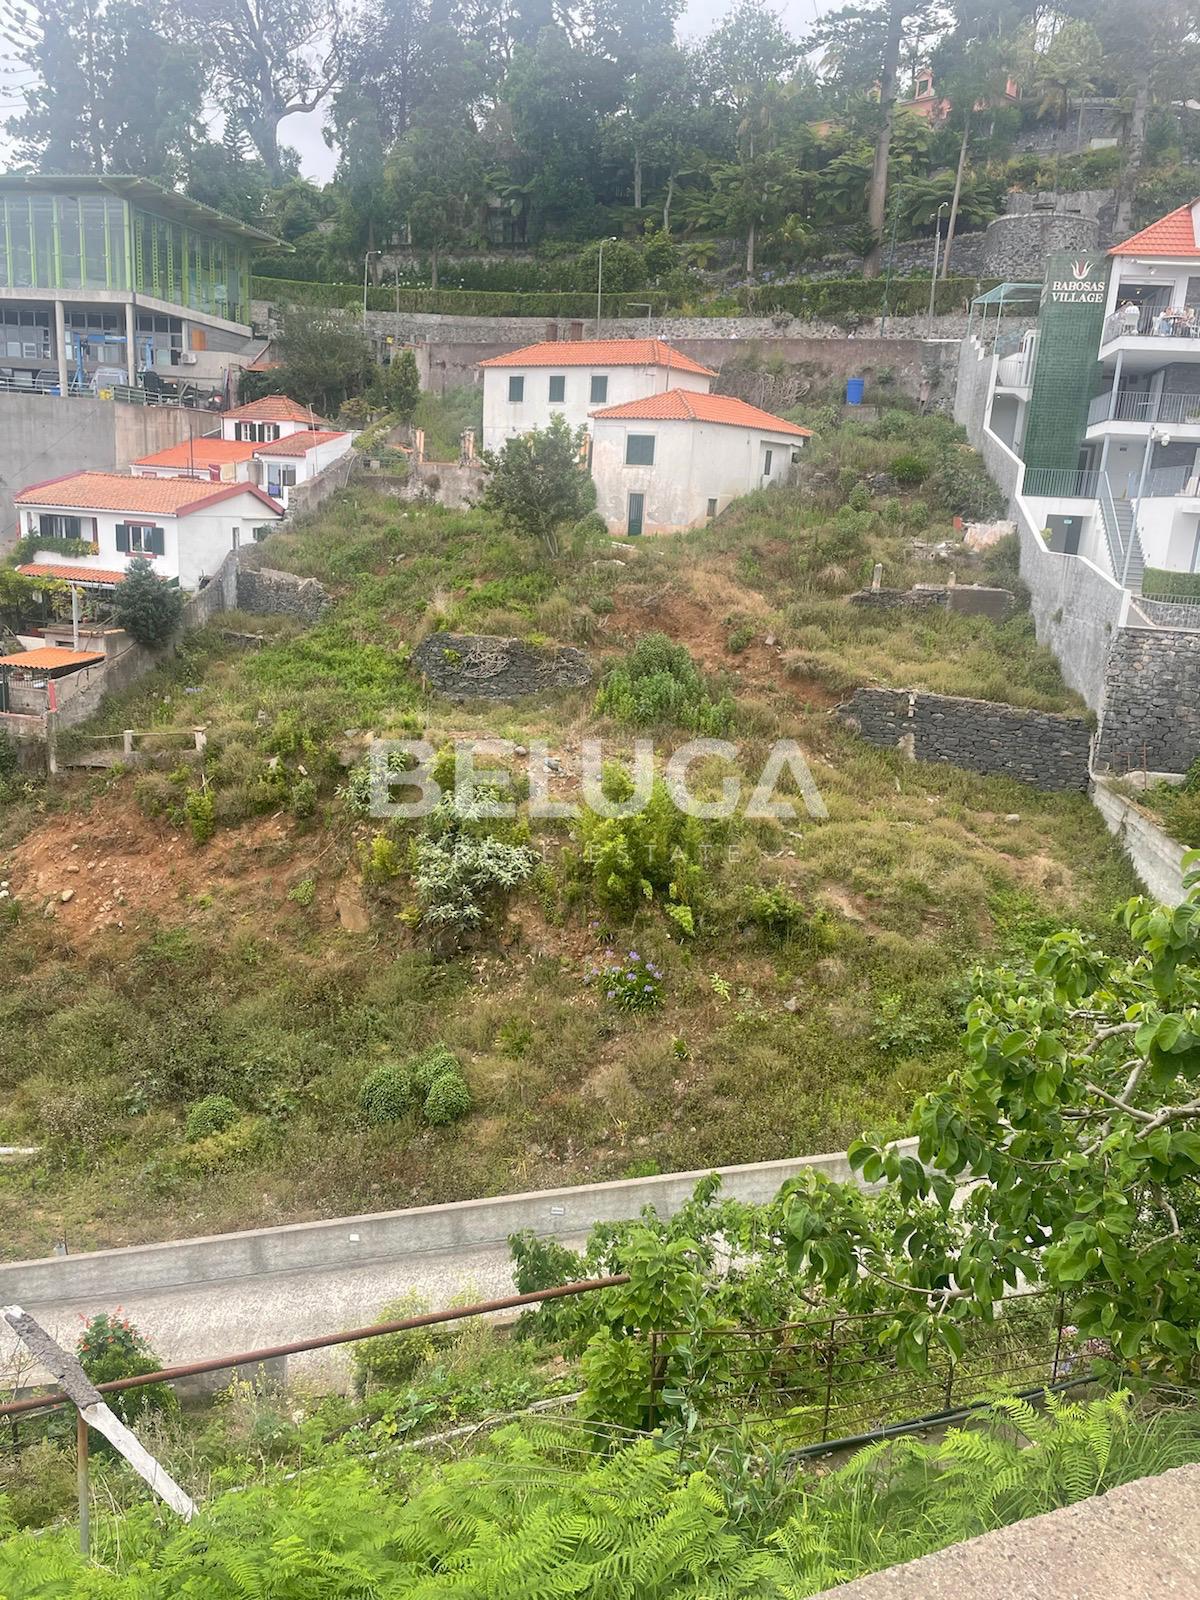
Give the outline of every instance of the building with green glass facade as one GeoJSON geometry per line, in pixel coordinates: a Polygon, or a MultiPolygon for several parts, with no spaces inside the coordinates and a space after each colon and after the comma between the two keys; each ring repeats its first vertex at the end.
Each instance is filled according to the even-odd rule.
{"type": "Polygon", "coordinates": [[[276,241],[270,235],[142,178],[106,175],[67,176],[12,173],[0,175],[0,369],[14,381],[47,368],[65,390],[104,365],[124,369],[130,383],[147,370],[200,365],[211,375],[219,366],[219,353],[239,350],[249,336],[251,250],[276,241]]]}

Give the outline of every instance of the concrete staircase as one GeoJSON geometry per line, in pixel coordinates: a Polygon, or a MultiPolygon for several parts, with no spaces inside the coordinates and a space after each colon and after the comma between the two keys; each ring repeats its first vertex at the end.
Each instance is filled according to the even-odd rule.
{"type": "Polygon", "coordinates": [[[1133,506],[1128,498],[1117,498],[1112,495],[1107,478],[1101,478],[1100,506],[1114,577],[1133,593],[1140,593],[1145,569],[1144,554],[1135,528],[1133,506]]]}

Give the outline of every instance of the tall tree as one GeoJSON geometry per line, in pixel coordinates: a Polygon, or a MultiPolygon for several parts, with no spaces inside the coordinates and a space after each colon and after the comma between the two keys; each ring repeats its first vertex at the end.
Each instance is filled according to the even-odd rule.
{"type": "Polygon", "coordinates": [[[279,123],[290,114],[315,111],[340,79],[343,44],[342,0],[190,0],[180,17],[213,66],[217,94],[227,114],[232,114],[251,139],[273,181],[283,173],[278,132],[279,123]]]}
{"type": "Polygon", "coordinates": [[[388,182],[397,213],[406,220],[413,245],[430,250],[432,288],[437,289],[440,255],[450,247],[474,241],[482,204],[487,194],[482,144],[475,132],[438,123],[411,129],[394,149],[387,163],[388,182]]]}
{"type": "Polygon", "coordinates": [[[10,0],[0,0],[0,21],[31,75],[24,112],[7,123],[19,159],[53,172],[118,172],[152,176],[173,184],[185,173],[191,150],[201,137],[201,108],[207,78],[200,55],[182,41],[171,13],[157,0],[69,0],[28,13],[10,0]]]}

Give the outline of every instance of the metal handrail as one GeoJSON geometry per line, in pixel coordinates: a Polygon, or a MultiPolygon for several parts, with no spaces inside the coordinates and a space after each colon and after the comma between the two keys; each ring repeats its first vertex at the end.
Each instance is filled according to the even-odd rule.
{"type": "MultiPolygon", "coordinates": [[[[106,394],[110,394],[113,399],[141,406],[194,409],[206,409],[197,403],[198,396],[188,399],[176,395],[146,390],[138,385],[114,384],[103,386],[106,394]]],[[[57,397],[62,395],[61,387],[56,379],[38,376],[27,382],[8,375],[0,374],[0,392],[47,395],[57,397]]],[[[88,380],[82,383],[75,379],[69,379],[67,393],[69,397],[97,398],[96,391],[88,380]]]]}
{"type": "Polygon", "coordinates": [[[1132,316],[1121,310],[1114,311],[1105,321],[1101,345],[1106,345],[1122,337],[1149,337],[1173,339],[1200,339],[1200,324],[1191,308],[1166,308],[1140,307],[1135,322],[1132,316]]]}
{"type": "Polygon", "coordinates": [[[1046,468],[1026,468],[1022,492],[1029,497],[1057,497],[1093,499],[1097,497],[1100,474],[1093,470],[1046,468]]]}
{"type": "Polygon", "coordinates": [[[1130,421],[1140,423],[1200,423],[1200,394],[1180,392],[1165,392],[1156,396],[1148,392],[1123,390],[1099,395],[1091,402],[1088,420],[1089,426],[1106,421],[1130,421]]]}
{"type": "Polygon", "coordinates": [[[1105,535],[1110,564],[1115,578],[1123,583],[1126,564],[1126,552],[1109,480],[1107,474],[1101,474],[1099,489],[1100,518],[1105,535]]]}

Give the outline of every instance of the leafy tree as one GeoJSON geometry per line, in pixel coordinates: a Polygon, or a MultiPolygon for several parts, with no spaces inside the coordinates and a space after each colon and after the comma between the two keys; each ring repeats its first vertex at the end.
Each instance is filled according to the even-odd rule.
{"type": "Polygon", "coordinates": [[[380,375],[380,386],[386,407],[405,421],[410,421],[419,402],[421,390],[420,379],[415,356],[412,350],[405,349],[398,353],[380,375]]]}
{"type": "Polygon", "coordinates": [[[1200,1269],[1196,1230],[1200,1173],[1200,852],[1189,853],[1185,902],[1173,910],[1136,898],[1121,913],[1128,946],[1110,954],[1080,932],[1063,931],[1046,940],[1029,970],[1003,969],[979,978],[967,1016],[967,1065],[944,1087],[923,1099],[913,1118],[920,1159],[868,1140],[852,1146],[851,1160],[869,1182],[885,1179],[897,1204],[888,1209],[858,1192],[804,1181],[784,1189],[792,1266],[814,1272],[830,1291],[859,1293],[868,1285],[914,1308],[901,1336],[913,1358],[938,1337],[959,1354],[963,1319],[990,1316],[997,1300],[1023,1276],[1070,1295],[1070,1315],[1082,1338],[1106,1341],[1117,1363],[1194,1374],[1200,1347],[1200,1269]],[[956,1191],[973,1184],[958,1215],[953,1210],[956,1191]]]}
{"type": "Polygon", "coordinates": [[[294,307],[285,312],[276,346],[281,366],[271,375],[273,392],[283,392],[325,414],[336,412],[344,400],[360,392],[364,385],[370,358],[366,340],[356,320],[336,311],[294,307]]]}
{"type": "Polygon", "coordinates": [[[1094,92],[1104,50],[1095,29],[1087,22],[1080,20],[1067,20],[1042,47],[1037,31],[1031,28],[1027,33],[1025,44],[1025,65],[1034,92],[1041,97],[1040,110],[1043,114],[1054,113],[1060,128],[1065,126],[1070,103],[1094,92]]]}
{"type": "Polygon", "coordinates": [[[152,564],[144,557],[137,557],[128,564],[124,579],[116,588],[114,598],[114,615],[118,626],[125,630],[137,643],[150,648],[160,647],[169,641],[178,627],[183,610],[183,595],[177,586],[170,585],[155,574],[152,564]]]}
{"type": "Polygon", "coordinates": [[[585,466],[586,428],[572,431],[561,414],[555,413],[547,427],[506,441],[501,452],[484,452],[483,461],[489,477],[483,503],[508,525],[525,535],[539,540],[548,554],[557,556],[559,530],[565,525],[579,521],[595,504],[595,488],[585,466]]]}
{"type": "MultiPolygon", "coordinates": [[[[96,1385],[159,1371],[164,1365],[145,1338],[126,1316],[117,1313],[98,1313],[90,1319],[77,1339],[76,1354],[85,1373],[96,1385]]],[[[177,1409],[177,1399],[168,1384],[156,1383],[135,1388],[109,1397],[108,1402],[112,1410],[127,1424],[157,1412],[167,1412],[177,1409]]]]}
{"type": "Polygon", "coordinates": [[[250,137],[273,182],[278,182],[284,171],[278,137],[278,124],[291,113],[315,111],[340,77],[343,29],[340,0],[192,0],[179,16],[213,68],[216,89],[223,108],[250,137]]]}
{"type": "Polygon", "coordinates": [[[397,145],[388,162],[388,181],[397,211],[406,219],[412,243],[431,252],[431,287],[437,289],[440,253],[474,238],[486,187],[482,143],[472,130],[455,128],[440,123],[411,129],[397,145]]]}
{"type": "Polygon", "coordinates": [[[12,0],[0,0],[0,17],[23,65],[32,76],[23,113],[7,122],[7,130],[17,141],[17,156],[49,172],[114,172],[154,175],[172,184],[184,173],[191,148],[200,135],[202,102],[207,82],[203,56],[182,39],[170,13],[159,0],[69,0],[61,5],[44,4],[32,11],[12,0]]]}

